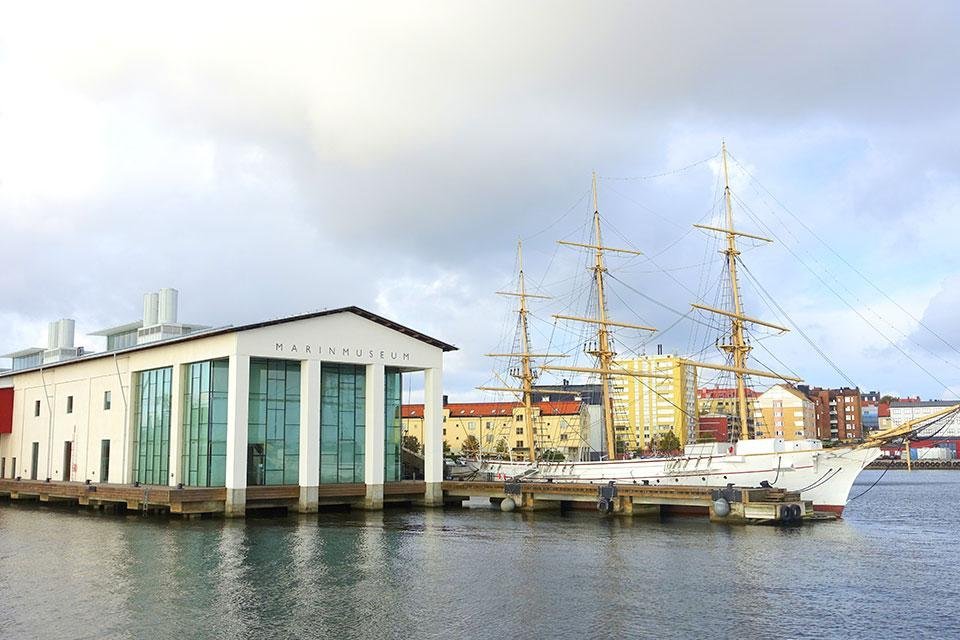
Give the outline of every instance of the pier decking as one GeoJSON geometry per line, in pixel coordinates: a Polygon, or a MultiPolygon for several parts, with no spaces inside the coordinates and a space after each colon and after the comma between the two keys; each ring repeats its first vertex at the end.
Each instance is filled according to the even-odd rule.
{"type": "MultiPolygon", "coordinates": [[[[824,517],[814,512],[811,502],[800,500],[799,493],[770,488],[710,488],[698,486],[663,486],[527,482],[456,481],[442,482],[444,505],[459,505],[472,497],[486,497],[495,502],[510,498],[521,511],[552,509],[596,509],[604,513],[628,516],[658,516],[664,513],[708,514],[712,521],[740,524],[797,522],[824,517]]],[[[15,500],[38,500],[42,502],[63,502],[97,508],[116,508],[151,513],[167,513],[190,517],[202,514],[225,514],[227,497],[225,488],[177,487],[150,485],[91,484],[73,482],[0,479],[0,495],[15,500]]],[[[246,488],[246,510],[271,509],[298,510],[302,487],[294,485],[277,486],[252,486],[246,488]]],[[[368,488],[362,484],[330,484],[317,487],[318,506],[346,506],[363,508],[368,488]]],[[[383,503],[420,503],[427,493],[424,481],[402,481],[383,484],[383,503]]]]}
{"type": "MultiPolygon", "coordinates": [[[[226,488],[185,487],[121,484],[89,484],[76,482],[0,479],[0,495],[15,500],[38,500],[42,502],[71,502],[80,506],[101,507],[114,507],[147,512],[166,512],[179,515],[218,514],[225,513],[226,488]]],[[[246,488],[246,510],[285,508],[292,511],[297,511],[302,488],[294,484],[275,486],[252,486],[246,488]]],[[[318,502],[320,506],[362,506],[368,488],[363,484],[328,484],[318,488],[318,502]]],[[[423,481],[402,481],[384,484],[383,503],[423,500],[427,488],[423,481]]]]}
{"type": "Polygon", "coordinates": [[[445,503],[455,503],[474,497],[488,497],[492,500],[513,499],[520,510],[595,508],[603,512],[634,516],[658,516],[665,512],[709,515],[712,521],[742,524],[755,524],[835,518],[815,512],[811,502],[801,500],[798,492],[790,492],[774,488],[714,488],[698,486],[666,486],[531,482],[513,483],[481,481],[444,481],[442,485],[445,503]],[[721,497],[729,507],[728,513],[718,513],[715,506],[721,497]]]}

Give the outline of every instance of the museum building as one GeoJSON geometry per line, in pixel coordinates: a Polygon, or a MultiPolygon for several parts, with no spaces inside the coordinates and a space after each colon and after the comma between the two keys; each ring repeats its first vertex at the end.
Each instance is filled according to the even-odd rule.
{"type": "Polygon", "coordinates": [[[58,481],[226,488],[225,514],[243,515],[248,487],[272,485],[299,486],[299,510],[316,511],[323,485],[365,484],[360,507],[382,508],[385,486],[402,480],[401,380],[404,373],[422,371],[424,390],[423,475],[425,504],[441,502],[443,397],[442,392],[443,353],[456,348],[355,306],[333,309],[240,326],[213,328],[177,323],[177,290],[167,289],[145,296],[143,320],[94,333],[107,337],[107,351],[87,354],[73,346],[73,320],[51,322],[47,349],[34,348],[7,354],[14,368],[0,372],[0,477],[58,481]]]}

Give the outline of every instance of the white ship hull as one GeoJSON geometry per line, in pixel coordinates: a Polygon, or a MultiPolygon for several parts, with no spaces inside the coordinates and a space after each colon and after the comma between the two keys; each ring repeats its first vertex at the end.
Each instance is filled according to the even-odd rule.
{"type": "Polygon", "coordinates": [[[541,462],[535,465],[525,462],[490,460],[477,465],[480,472],[493,474],[496,479],[505,479],[522,475],[525,480],[548,480],[556,482],[580,482],[603,483],[613,480],[620,484],[676,485],[722,487],[731,483],[737,486],[757,487],[764,481],[774,487],[792,491],[800,491],[802,499],[812,501],[815,509],[841,514],[847,502],[853,483],[861,471],[881,454],[880,448],[857,448],[850,446],[824,448],[819,440],[785,441],[781,439],[755,439],[736,443],[713,443],[688,446],[682,456],[587,462],[541,462]]]}

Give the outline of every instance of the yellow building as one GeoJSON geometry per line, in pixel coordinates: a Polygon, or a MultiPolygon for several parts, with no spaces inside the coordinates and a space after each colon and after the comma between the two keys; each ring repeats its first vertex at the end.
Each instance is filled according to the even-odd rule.
{"type": "Polygon", "coordinates": [[[671,430],[684,446],[696,431],[698,415],[696,369],[681,362],[677,355],[651,355],[616,362],[617,367],[640,373],[653,373],[670,376],[662,378],[623,375],[615,377],[613,384],[613,413],[615,429],[618,441],[624,443],[626,451],[649,448],[653,437],[671,430]]]}
{"type": "Polygon", "coordinates": [[[801,392],[786,384],[776,384],[756,398],[753,414],[757,438],[782,438],[786,440],[795,440],[816,438],[816,428],[814,403],[801,392]]]}
{"type": "MultiPolygon", "coordinates": [[[[526,451],[524,406],[516,402],[497,402],[493,403],[450,403],[444,405],[443,432],[444,442],[453,454],[464,454],[464,447],[470,437],[475,438],[485,456],[500,452],[521,457],[526,451]]],[[[569,401],[550,402],[544,401],[533,405],[532,422],[537,453],[552,451],[563,455],[565,460],[579,460],[588,449],[586,427],[589,423],[582,403],[569,401]]],[[[417,438],[422,443],[423,405],[410,404],[402,407],[402,427],[404,436],[417,438]]]]}

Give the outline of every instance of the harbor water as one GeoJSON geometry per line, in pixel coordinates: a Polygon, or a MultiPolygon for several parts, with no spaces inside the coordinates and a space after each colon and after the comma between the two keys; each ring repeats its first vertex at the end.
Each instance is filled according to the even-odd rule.
{"type": "MultiPolygon", "coordinates": [[[[703,518],[679,517],[658,521],[599,516],[595,513],[503,513],[478,500],[470,509],[332,513],[238,520],[180,520],[13,503],[0,503],[0,578],[4,599],[0,612],[0,638],[571,638],[942,638],[960,635],[960,473],[951,471],[889,472],[874,489],[850,503],[843,521],[792,528],[713,525],[703,518]]],[[[861,475],[852,495],[864,491],[882,472],[872,470],[861,475]]]]}

